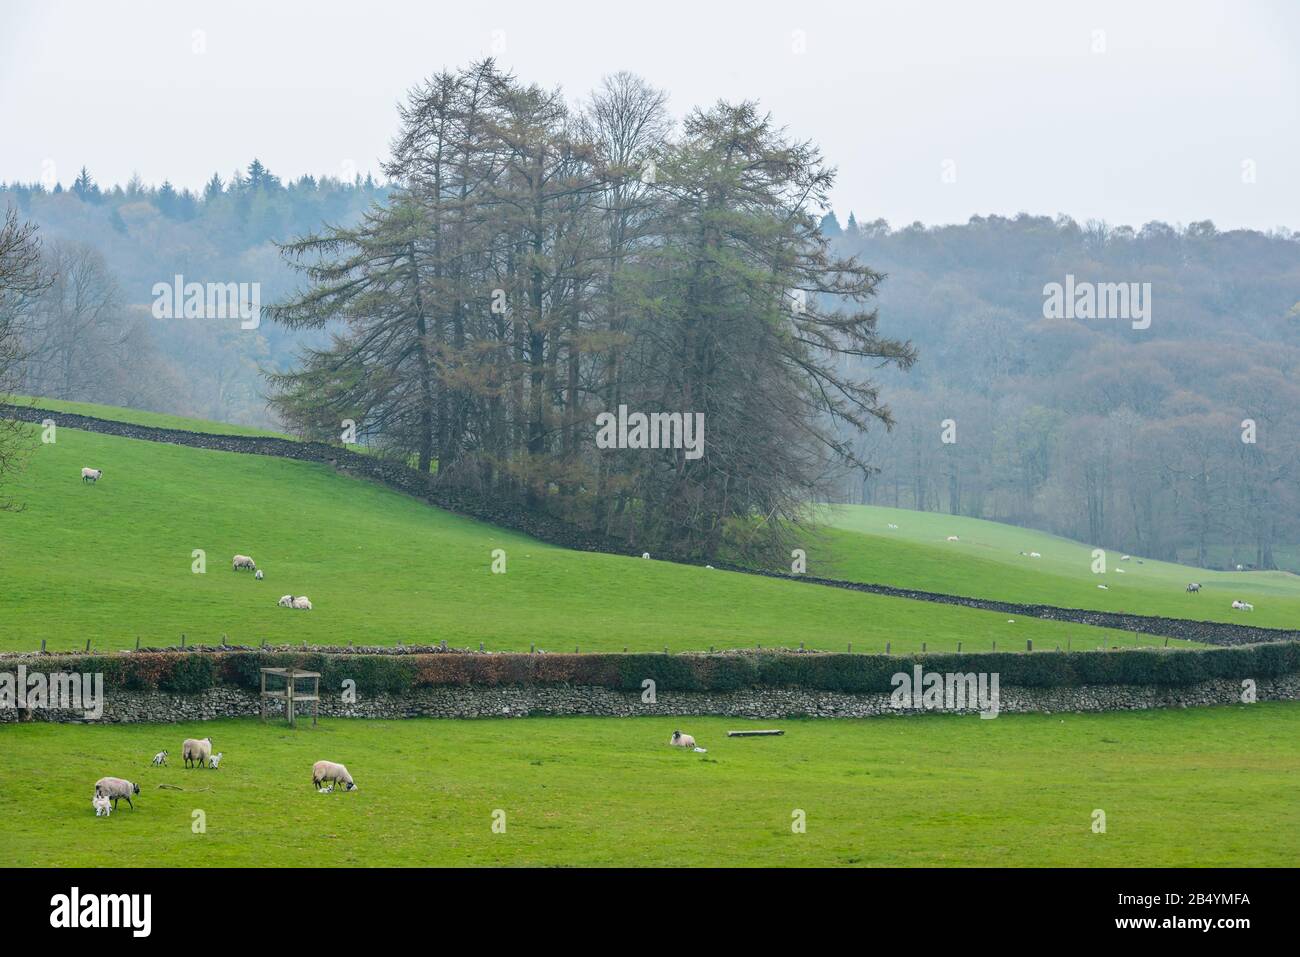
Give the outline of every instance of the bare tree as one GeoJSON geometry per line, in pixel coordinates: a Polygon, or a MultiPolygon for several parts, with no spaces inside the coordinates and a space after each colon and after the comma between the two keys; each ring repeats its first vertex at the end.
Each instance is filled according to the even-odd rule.
{"type": "MultiPolygon", "coordinates": [[[[8,401],[16,383],[24,356],[23,349],[22,322],[34,299],[40,295],[48,281],[41,268],[40,245],[34,224],[19,222],[16,211],[9,207],[0,230],[0,400],[8,401]]],[[[16,420],[0,417],[0,508],[9,509],[15,507],[2,488],[7,477],[23,465],[30,447],[29,430],[16,420]]]]}

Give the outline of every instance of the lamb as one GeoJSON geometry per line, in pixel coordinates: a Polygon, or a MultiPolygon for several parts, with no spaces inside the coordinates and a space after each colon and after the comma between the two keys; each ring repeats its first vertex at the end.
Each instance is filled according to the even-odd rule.
{"type": "Polygon", "coordinates": [[[83,483],[88,481],[93,484],[99,480],[102,476],[102,469],[83,468],[81,471],[81,476],[83,483]]]}
{"type": "Polygon", "coordinates": [[[138,795],[140,791],[139,785],[123,779],[114,777],[103,777],[95,783],[95,797],[106,797],[112,801],[113,810],[117,809],[117,801],[125,798],[133,811],[132,795],[138,795]]]}
{"type": "Polygon", "coordinates": [[[256,569],[254,576],[255,580],[261,581],[264,577],[264,572],[260,569],[256,569]]]}
{"type": "Polygon", "coordinates": [[[344,765],[333,762],[321,760],[313,764],[313,782],[317,790],[321,789],[322,783],[328,782],[331,790],[335,784],[342,784],[345,791],[352,791],[357,789],[352,777],[344,765]]]}
{"type": "Polygon", "coordinates": [[[218,753],[209,759],[209,769],[219,769],[220,762],[223,757],[223,753],[218,753]]]}
{"type": "Polygon", "coordinates": [[[960,537],[953,535],[949,536],[945,539],[949,542],[958,542],[960,537]]]}
{"type": "Polygon", "coordinates": [[[109,816],[111,813],[111,800],[107,794],[103,795],[96,793],[92,800],[92,805],[95,810],[96,816],[109,816]]]}
{"type": "Polygon", "coordinates": [[[1186,593],[1199,593],[1202,587],[1203,586],[1199,583],[1192,582],[1194,583],[1189,583],[1186,587],[1186,593]]]}
{"type": "Polygon", "coordinates": [[[680,730],[675,730],[670,740],[670,745],[677,747],[690,748],[694,748],[696,744],[694,737],[688,734],[683,734],[680,730]]]}
{"type": "Polygon", "coordinates": [[[237,571],[243,569],[250,569],[256,571],[256,565],[254,561],[250,556],[242,555],[234,555],[232,562],[232,570],[237,571]]]}
{"type": "Polygon", "coordinates": [[[305,596],[294,597],[292,603],[292,608],[300,610],[312,610],[312,605],[309,599],[305,596]]]}
{"type": "Polygon", "coordinates": [[[1244,601],[1234,600],[1231,607],[1238,610],[1253,611],[1253,604],[1244,601]]]}
{"type": "Polygon", "coordinates": [[[289,608],[293,606],[294,596],[290,595],[285,595],[280,598],[277,603],[279,607],[289,608]]]}
{"type": "Polygon", "coordinates": [[[153,758],[151,762],[152,765],[161,766],[166,766],[166,759],[169,753],[166,749],[157,753],[153,758]]]}
{"type": "Polygon", "coordinates": [[[209,737],[204,739],[186,739],[183,744],[183,756],[186,767],[195,767],[202,768],[211,755],[212,742],[209,737]]]}

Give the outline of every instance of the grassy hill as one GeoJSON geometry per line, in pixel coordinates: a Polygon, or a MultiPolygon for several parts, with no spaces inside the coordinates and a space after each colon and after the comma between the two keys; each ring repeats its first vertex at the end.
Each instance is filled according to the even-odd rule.
{"type": "Polygon", "coordinates": [[[1288,572],[1217,572],[1134,556],[1123,562],[1121,552],[1107,551],[1105,575],[1092,572],[1092,546],[1029,529],[946,514],[867,506],[827,506],[819,512],[830,525],[808,548],[809,574],[1008,601],[1240,623],[1279,628],[1300,628],[1300,578],[1288,572]],[[1254,612],[1239,612],[1230,607],[1234,598],[1254,603],[1254,612]],[[1184,587],[1193,580],[1204,585],[1201,594],[1188,594],[1184,587]],[[959,542],[947,542],[949,535],[958,535],[959,542]],[[1036,550],[1042,558],[1027,557],[1036,550]]]}
{"type": "Polygon", "coordinates": [[[1291,866],[1300,854],[1300,830],[1294,826],[1294,782],[1300,771],[1300,703],[1267,704],[1136,713],[1001,716],[995,720],[943,715],[889,719],[789,719],[782,738],[727,739],[725,731],[744,724],[735,718],[533,718],[522,720],[325,720],[316,730],[232,719],[196,725],[10,725],[5,731],[5,777],[19,785],[0,789],[0,866],[674,865],[739,866],[1291,866]],[[135,806],[97,820],[90,807],[91,785],[104,773],[127,777],[142,786],[135,806]],[[357,792],[316,795],[310,783],[310,765],[323,756],[346,763],[360,787],[357,792]],[[209,735],[225,756],[218,772],[180,768],[179,743],[190,735],[209,735]],[[692,732],[708,753],[681,752],[666,745],[676,726],[692,732]],[[169,747],[172,767],[150,767],[152,754],[169,747]],[[194,810],[204,811],[207,833],[191,833],[194,810]],[[1093,810],[1106,813],[1106,833],[1091,831],[1093,810]],[[794,810],[806,813],[806,833],[791,832],[794,810]],[[506,833],[492,833],[492,814],[505,811],[506,833]],[[159,790],[164,782],[190,791],[159,790]]]}
{"type": "Polygon", "coordinates": [[[526,652],[533,643],[550,651],[684,650],[776,646],[881,651],[889,641],[895,650],[953,650],[960,639],[967,650],[1020,647],[1031,637],[1037,647],[1134,643],[1128,634],[957,608],[632,558],[569,551],[435,509],[423,503],[315,464],[145,442],[63,428],[55,444],[39,445],[14,490],[25,511],[0,514],[0,650],[31,650],[47,639],[49,650],[107,649],[176,644],[183,632],[190,643],[214,643],[227,634],[231,643],[388,644],[447,640],[451,645],[526,652]],[[232,554],[251,554],[265,571],[264,582],[229,567],[232,554]],[[279,595],[309,595],[315,610],[300,612],[275,607],[279,595]],[[79,481],[81,466],[103,468],[104,478],[94,486],[79,481]],[[507,574],[491,574],[492,550],[506,550],[507,574]],[[206,574],[191,572],[195,549],[206,551],[206,574]]]}

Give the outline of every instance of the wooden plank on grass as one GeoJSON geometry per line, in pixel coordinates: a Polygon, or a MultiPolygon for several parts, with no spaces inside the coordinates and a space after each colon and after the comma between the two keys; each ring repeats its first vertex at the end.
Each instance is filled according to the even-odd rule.
{"type": "Polygon", "coordinates": [[[784,730],[777,730],[754,730],[732,731],[727,732],[728,737],[763,736],[779,736],[784,734],[784,730]]]}

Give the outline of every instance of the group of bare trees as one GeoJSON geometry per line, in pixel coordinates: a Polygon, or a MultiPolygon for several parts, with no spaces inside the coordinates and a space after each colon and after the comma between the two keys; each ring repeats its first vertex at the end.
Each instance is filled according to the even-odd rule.
{"type": "Polygon", "coordinates": [[[628,540],[698,554],[713,553],[729,535],[736,542],[771,534],[798,516],[828,458],[854,459],[831,425],[888,421],[889,413],[869,380],[844,373],[846,356],[907,366],[915,357],[907,344],[880,338],[869,302],[881,277],[855,260],[834,258],[816,224],[833,176],[814,146],[791,140],[751,103],[695,110],[675,134],[662,93],[630,74],[611,77],[581,109],[571,108],[557,92],[524,85],[486,60],[464,71],[441,73],[411,92],[386,170],[395,185],[389,201],[351,228],[330,228],[284,246],[307,280],[300,293],[271,310],[274,319],[296,329],[338,328],[330,347],[306,352],[299,369],[272,378],[278,413],[304,433],[338,438],[342,421],[354,419],[364,437],[436,473],[437,480],[528,503],[628,540]],[[638,412],[703,413],[706,432],[700,458],[683,448],[601,449],[595,444],[595,417],[623,406],[638,412]]]}
{"type": "MultiPolygon", "coordinates": [[[[0,225],[0,399],[7,397],[18,384],[25,352],[20,328],[25,315],[47,284],[47,279],[41,267],[40,245],[34,224],[20,222],[16,210],[8,208],[0,225]]],[[[17,421],[0,417],[0,508],[8,507],[12,502],[3,489],[7,479],[20,466],[27,448],[25,427],[17,421]]]]}

